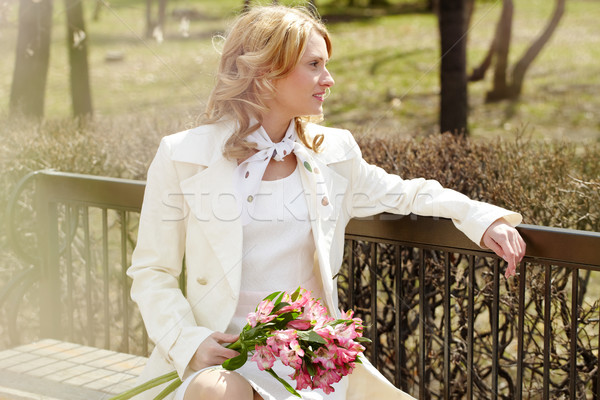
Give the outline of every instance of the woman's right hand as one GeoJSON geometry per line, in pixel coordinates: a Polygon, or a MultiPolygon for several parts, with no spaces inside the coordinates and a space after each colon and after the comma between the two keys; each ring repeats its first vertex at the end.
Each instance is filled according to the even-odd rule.
{"type": "Polygon", "coordinates": [[[202,342],[196,351],[190,362],[189,367],[193,370],[197,371],[208,367],[222,364],[226,360],[234,357],[239,354],[237,351],[224,347],[223,344],[232,343],[239,339],[239,335],[234,335],[218,332],[214,332],[202,342]]]}

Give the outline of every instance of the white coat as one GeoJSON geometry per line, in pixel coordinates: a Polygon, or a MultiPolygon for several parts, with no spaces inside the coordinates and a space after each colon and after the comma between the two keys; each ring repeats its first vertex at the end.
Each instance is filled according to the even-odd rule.
{"type": "MultiPolygon", "coordinates": [[[[150,338],[156,346],[141,377],[141,382],[176,369],[180,377],[185,378],[191,371],[188,364],[201,342],[214,331],[225,331],[235,311],[240,288],[242,261],[242,227],[234,194],[233,174],[237,164],[222,155],[223,144],[233,131],[235,123],[223,121],[212,125],[206,125],[165,137],[149,169],[136,246],[128,273],[133,280],[131,292],[133,300],[138,304],[150,338]],[[187,273],[187,299],[178,288],[184,253],[187,273]]],[[[333,215],[327,219],[319,218],[315,204],[319,199],[306,187],[309,212],[325,301],[330,311],[338,309],[337,287],[334,278],[342,264],[345,226],[351,218],[368,216],[383,212],[435,216],[451,218],[457,227],[478,245],[485,231],[498,218],[505,217],[514,225],[521,223],[519,215],[491,205],[471,200],[457,192],[442,188],[436,181],[421,179],[404,180],[364,161],[358,146],[348,131],[309,124],[306,129],[309,138],[321,133],[325,137],[320,153],[311,153],[327,184],[333,215]]],[[[349,378],[348,399],[413,399],[390,384],[373,366],[367,362],[357,367],[349,378]]]]}

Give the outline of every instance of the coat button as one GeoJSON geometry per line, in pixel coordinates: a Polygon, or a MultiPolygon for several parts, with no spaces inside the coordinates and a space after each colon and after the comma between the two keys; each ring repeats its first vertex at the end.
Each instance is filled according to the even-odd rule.
{"type": "Polygon", "coordinates": [[[207,285],[208,282],[207,279],[200,277],[196,279],[196,280],[199,285],[207,285]]]}

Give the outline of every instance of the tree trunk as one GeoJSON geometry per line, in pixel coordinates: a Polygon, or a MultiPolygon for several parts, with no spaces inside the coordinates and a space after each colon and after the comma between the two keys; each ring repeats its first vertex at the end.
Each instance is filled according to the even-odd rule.
{"type": "Polygon", "coordinates": [[[426,10],[432,12],[434,12],[435,7],[434,0],[427,0],[426,3],[426,10]]]}
{"type": "Polygon", "coordinates": [[[389,5],[389,4],[388,0],[369,0],[369,6],[377,7],[378,6],[385,6],[389,5]]]}
{"type": "Polygon", "coordinates": [[[474,68],[471,74],[467,79],[471,82],[475,82],[483,80],[487,71],[491,65],[494,57],[495,51],[495,37],[491,44],[485,58],[478,67],[474,68]]]}
{"type": "Polygon", "coordinates": [[[151,38],[153,34],[155,26],[155,25],[152,18],[152,0],[146,0],[146,38],[151,38]]]}
{"type": "Polygon", "coordinates": [[[42,119],[44,112],[44,101],[49,61],[52,19],[52,0],[20,0],[19,11],[19,22],[15,64],[11,89],[9,107],[11,115],[22,114],[42,119]]]}
{"type": "Polygon", "coordinates": [[[511,77],[506,73],[509,69],[508,60],[512,30],[512,25],[514,10],[513,0],[504,0],[502,13],[495,33],[494,40],[484,61],[480,66],[474,70],[470,80],[475,81],[483,78],[488,67],[495,61],[493,88],[486,94],[486,102],[490,102],[508,99],[518,99],[521,94],[525,76],[528,69],[552,36],[564,14],[566,0],[556,0],[554,12],[546,28],[527,50],[512,70],[511,77]]]}
{"type": "Polygon", "coordinates": [[[77,117],[89,116],[93,114],[89,77],[89,71],[87,55],[87,45],[88,41],[86,35],[82,3],[80,0],[65,0],[67,27],[67,45],[69,58],[70,72],[70,81],[73,115],[77,117]]]}
{"type": "Polygon", "coordinates": [[[157,21],[158,21],[157,25],[160,30],[162,37],[165,34],[166,16],[167,0],[159,0],[158,9],[158,17],[157,21]]]}
{"type": "Polygon", "coordinates": [[[507,78],[508,62],[512,32],[512,26],[514,11],[514,7],[513,0],[504,0],[501,16],[497,26],[493,47],[495,52],[495,64],[493,84],[492,90],[486,94],[486,102],[496,101],[510,97],[510,89],[507,78]]]}
{"type": "Polygon", "coordinates": [[[446,0],[439,3],[439,26],[441,42],[441,81],[440,124],[441,132],[450,132],[454,134],[467,134],[467,118],[468,108],[466,62],[466,40],[467,33],[465,21],[466,16],[465,7],[466,0],[446,0]]]}
{"type": "Polygon", "coordinates": [[[96,0],[95,3],[94,7],[93,18],[92,16],[93,21],[99,21],[101,10],[103,6],[103,4],[102,0],[96,0]]]}
{"type": "Polygon", "coordinates": [[[547,43],[556,29],[565,11],[565,4],[566,0],[556,0],[554,12],[550,21],[542,33],[532,44],[515,66],[512,75],[511,98],[518,98],[522,92],[522,88],[525,75],[528,69],[547,43]]]}
{"type": "Polygon", "coordinates": [[[475,0],[466,0],[465,5],[465,31],[468,31],[472,18],[475,8],[475,0]]]}

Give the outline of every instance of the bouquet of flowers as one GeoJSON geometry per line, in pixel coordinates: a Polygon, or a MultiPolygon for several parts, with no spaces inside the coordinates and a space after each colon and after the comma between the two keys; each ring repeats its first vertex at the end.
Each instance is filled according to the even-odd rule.
{"type": "MultiPolygon", "coordinates": [[[[266,297],[247,318],[248,324],[244,326],[238,340],[226,347],[239,351],[239,355],[226,361],[221,365],[228,370],[236,370],[246,363],[251,353],[251,361],[256,362],[259,369],[268,373],[280,382],[292,394],[301,397],[297,391],[307,388],[321,389],[327,394],[334,391],[333,384],[339,382],[343,376],[350,374],[359,360],[358,355],[365,350],[361,343],[370,341],[362,336],[363,330],[362,319],[353,318],[353,311],[344,312],[338,320],[328,316],[326,307],[317,299],[311,298],[311,292],[299,288],[294,293],[276,292],[266,297]],[[294,373],[289,377],[296,381],[295,389],[271,369],[278,358],[282,364],[294,368],[294,373]]],[[[177,388],[181,383],[175,371],[151,380],[129,391],[112,398],[111,400],[124,400],[158,385],[172,381],[155,399],[161,399],[177,388]]]]}

